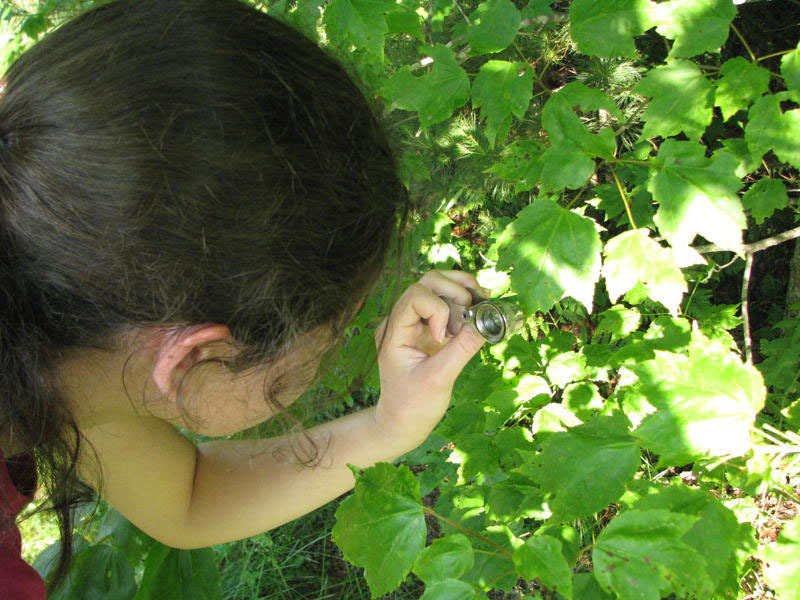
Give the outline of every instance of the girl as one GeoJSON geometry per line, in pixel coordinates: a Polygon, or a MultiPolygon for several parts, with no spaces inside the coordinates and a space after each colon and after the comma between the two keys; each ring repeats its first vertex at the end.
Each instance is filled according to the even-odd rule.
{"type": "Polygon", "coordinates": [[[363,467],[396,458],[420,444],[445,413],[455,378],[484,341],[469,327],[443,345],[449,308],[439,295],[469,305],[476,278],[459,271],[431,271],[403,292],[376,333],[381,389],[378,405],[310,429],[306,436],[322,453],[313,465],[296,451],[289,435],[255,441],[215,441],[194,446],[175,426],[210,436],[227,436],[278,414],[317,379],[347,326],[380,274],[394,229],[401,235],[411,211],[382,130],[363,95],[337,63],[296,31],[237,0],[116,0],[89,11],[55,31],[18,59],[3,77],[0,104],[0,447],[9,469],[0,460],[0,586],[8,599],[43,598],[43,586],[19,557],[19,534],[12,520],[35,486],[30,458],[35,459],[40,486],[59,515],[64,552],[56,580],[66,572],[71,544],[70,506],[90,485],[144,532],[173,547],[196,548],[251,536],[295,519],[345,492],[354,484],[348,463],[363,467]]]}

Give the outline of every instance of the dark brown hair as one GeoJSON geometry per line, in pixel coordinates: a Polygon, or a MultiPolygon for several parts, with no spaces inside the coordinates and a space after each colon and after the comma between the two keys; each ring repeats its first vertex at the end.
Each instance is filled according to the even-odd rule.
{"type": "Polygon", "coordinates": [[[410,207],[384,132],[362,92],[336,60],[288,26],[237,0],[118,0],[94,8],[63,25],[23,54],[5,73],[0,101],[0,430],[36,458],[41,485],[59,517],[63,549],[55,580],[64,576],[70,559],[72,530],[70,506],[87,491],[74,472],[81,436],[60,395],[54,362],[70,348],[113,349],[121,333],[137,328],[214,322],[229,325],[238,353],[225,365],[235,373],[283,357],[301,335],[325,324],[339,340],[353,312],[380,274],[392,239],[401,240],[410,207]]]}

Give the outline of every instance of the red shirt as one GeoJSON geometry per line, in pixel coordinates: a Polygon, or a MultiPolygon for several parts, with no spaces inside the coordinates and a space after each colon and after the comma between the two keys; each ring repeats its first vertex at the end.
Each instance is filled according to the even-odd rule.
{"type": "Polygon", "coordinates": [[[15,521],[21,509],[32,500],[32,496],[36,486],[36,472],[32,458],[24,455],[5,460],[0,451],[0,597],[4,600],[45,600],[46,594],[44,582],[36,571],[21,558],[21,535],[15,521]]]}

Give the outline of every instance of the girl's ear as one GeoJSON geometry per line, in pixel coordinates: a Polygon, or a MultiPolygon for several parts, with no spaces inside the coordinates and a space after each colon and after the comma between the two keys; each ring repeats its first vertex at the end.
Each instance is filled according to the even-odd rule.
{"type": "Polygon", "coordinates": [[[160,391],[164,396],[174,401],[177,397],[177,385],[183,374],[198,362],[214,355],[219,350],[214,348],[213,342],[230,341],[231,335],[228,327],[220,324],[207,323],[189,327],[176,336],[164,336],[160,344],[153,369],[152,376],[153,380],[160,391]]]}

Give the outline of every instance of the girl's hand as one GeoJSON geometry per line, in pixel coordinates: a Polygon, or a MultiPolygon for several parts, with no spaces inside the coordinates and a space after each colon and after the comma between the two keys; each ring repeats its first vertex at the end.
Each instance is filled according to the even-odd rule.
{"type": "Polygon", "coordinates": [[[485,341],[471,326],[465,325],[455,338],[445,339],[445,332],[450,313],[449,305],[438,296],[446,296],[458,304],[468,306],[472,304],[472,296],[466,288],[482,289],[473,275],[458,270],[434,270],[426,273],[405,291],[376,332],[376,345],[386,332],[378,357],[381,388],[381,395],[375,411],[376,425],[386,437],[387,444],[400,447],[403,453],[416,447],[422,443],[440,420],[448,407],[455,380],[469,360],[477,353],[485,341]]]}

